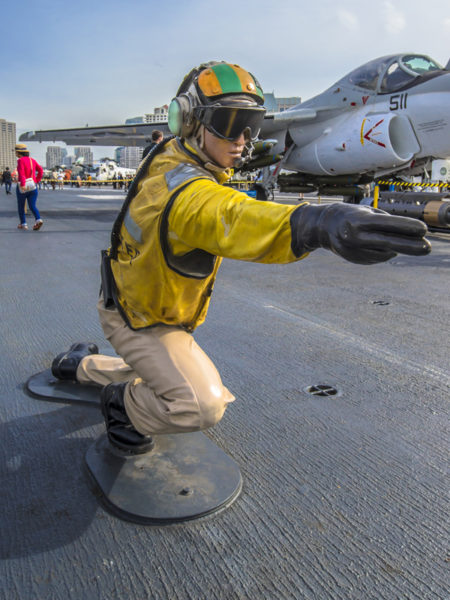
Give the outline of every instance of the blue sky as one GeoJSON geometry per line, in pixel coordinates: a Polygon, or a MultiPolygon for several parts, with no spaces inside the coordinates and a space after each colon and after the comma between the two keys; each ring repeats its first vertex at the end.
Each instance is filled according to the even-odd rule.
{"type": "MultiPolygon", "coordinates": [[[[267,91],[274,91],[277,96],[300,96],[305,100],[328,87],[352,69],[369,60],[386,54],[411,51],[428,54],[445,66],[450,57],[450,3],[446,0],[344,0],[285,0],[281,3],[264,0],[167,0],[163,2],[136,0],[79,0],[75,3],[24,0],[9,6],[0,37],[1,61],[0,117],[16,122],[19,133],[28,130],[122,123],[126,118],[152,112],[155,107],[169,102],[182,78],[192,67],[206,60],[219,59],[237,63],[253,72],[267,91]]],[[[33,144],[31,150],[37,158],[43,160],[45,145],[33,144]]],[[[94,150],[97,159],[102,151],[94,150]]]]}

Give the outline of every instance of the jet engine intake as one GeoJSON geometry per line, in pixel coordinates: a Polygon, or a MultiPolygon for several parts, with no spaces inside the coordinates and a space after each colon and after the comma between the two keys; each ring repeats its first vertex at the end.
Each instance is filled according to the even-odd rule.
{"type": "Polygon", "coordinates": [[[353,115],[343,121],[338,119],[326,128],[320,137],[305,146],[301,147],[301,140],[296,138],[296,127],[290,128],[289,132],[297,147],[293,148],[283,165],[285,169],[298,170],[313,174],[341,175],[343,174],[372,172],[409,162],[420,149],[415,133],[409,119],[405,116],[394,113],[387,114],[353,115]]]}

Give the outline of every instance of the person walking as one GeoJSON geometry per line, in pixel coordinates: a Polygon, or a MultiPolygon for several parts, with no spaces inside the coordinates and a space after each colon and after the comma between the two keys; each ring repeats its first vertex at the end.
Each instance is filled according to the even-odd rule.
{"type": "Polygon", "coordinates": [[[119,355],[114,357],[99,354],[96,344],[78,343],[53,359],[52,373],[58,379],[102,386],[101,403],[108,439],[117,448],[135,454],[146,452],[152,447],[151,435],[203,430],[216,424],[235,397],[223,383],[215,365],[193,338],[192,333],[205,320],[217,272],[223,258],[271,264],[283,264],[298,261],[316,249],[325,248],[353,263],[368,265],[389,260],[398,254],[427,255],[431,248],[425,237],[427,227],[420,221],[388,214],[371,208],[340,203],[320,205],[261,202],[222,184],[229,180],[231,168],[238,168],[251,159],[251,141],[257,138],[265,113],[262,89],[253,75],[236,65],[223,62],[210,62],[194,69],[186,76],[169,108],[169,128],[176,137],[167,138],[154,149],[141,164],[112,230],[111,247],[102,254],[102,293],[97,304],[104,334],[119,355]]]}
{"type": "Polygon", "coordinates": [[[5,183],[5,188],[6,194],[11,194],[11,188],[12,182],[11,171],[10,173],[9,167],[6,167],[4,171],[3,170],[2,178],[4,185],[5,183]]]}
{"type": "Polygon", "coordinates": [[[25,213],[25,201],[28,205],[35,218],[35,223],[32,229],[37,231],[42,227],[43,221],[38,210],[36,205],[38,194],[38,189],[37,184],[41,181],[43,174],[43,169],[39,163],[34,159],[30,157],[28,149],[25,144],[16,144],[15,149],[18,160],[17,162],[18,182],[16,190],[18,205],[18,210],[20,222],[18,226],[19,229],[28,229],[25,213]]]}
{"type": "Polygon", "coordinates": [[[142,161],[148,154],[155,146],[163,141],[163,133],[159,130],[153,130],[151,136],[152,141],[144,150],[142,156],[142,161]]]}

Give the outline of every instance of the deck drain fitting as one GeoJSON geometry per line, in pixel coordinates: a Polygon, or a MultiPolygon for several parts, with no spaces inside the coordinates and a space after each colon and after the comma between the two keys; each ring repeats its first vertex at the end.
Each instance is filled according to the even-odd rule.
{"type": "Polygon", "coordinates": [[[319,384],[306,387],[305,390],[308,393],[315,396],[327,397],[332,396],[339,396],[340,392],[334,387],[330,385],[322,384],[319,384]]]}
{"type": "Polygon", "coordinates": [[[385,300],[375,300],[371,302],[373,303],[372,304],[380,306],[385,306],[390,304],[390,302],[385,300]]]}

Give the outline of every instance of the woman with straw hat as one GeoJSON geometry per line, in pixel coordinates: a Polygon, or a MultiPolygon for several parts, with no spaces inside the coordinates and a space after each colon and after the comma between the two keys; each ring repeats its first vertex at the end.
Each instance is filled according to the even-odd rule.
{"type": "Polygon", "coordinates": [[[38,189],[37,184],[41,181],[43,174],[43,170],[40,164],[34,159],[29,156],[29,152],[27,146],[19,143],[15,145],[15,150],[18,160],[17,164],[18,184],[16,188],[16,192],[18,204],[18,210],[20,222],[17,228],[27,230],[28,228],[25,213],[25,201],[28,205],[35,218],[35,223],[32,230],[38,230],[42,227],[43,221],[37,208],[36,203],[38,195],[38,189]]]}

